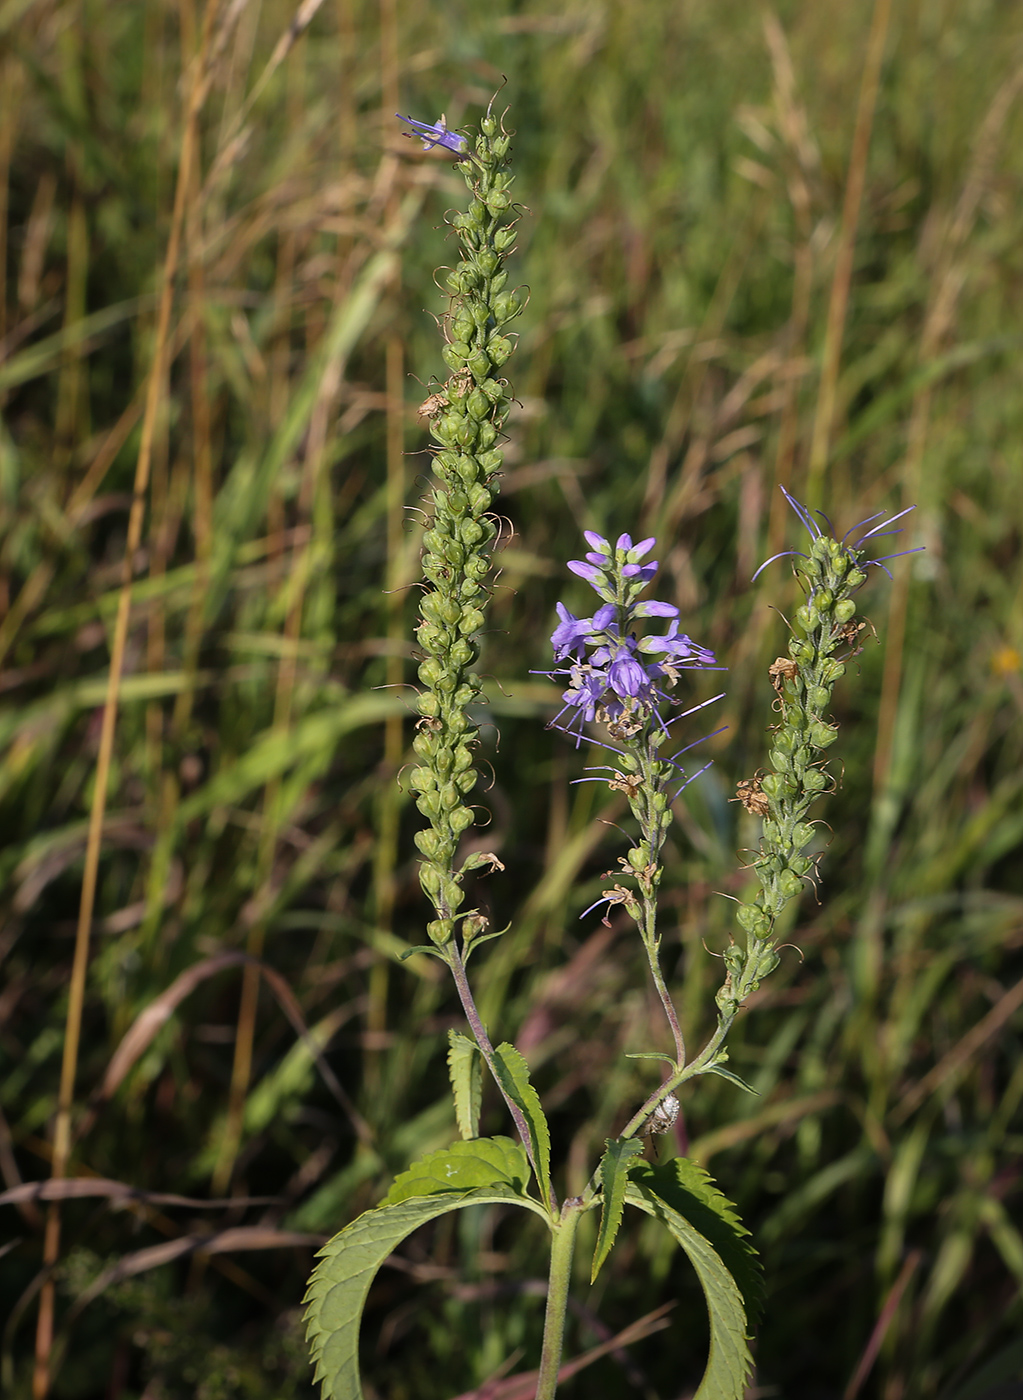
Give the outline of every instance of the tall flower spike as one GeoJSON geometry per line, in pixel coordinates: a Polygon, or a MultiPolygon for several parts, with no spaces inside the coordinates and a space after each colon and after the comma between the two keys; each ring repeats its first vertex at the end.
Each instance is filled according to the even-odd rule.
{"type": "MultiPolygon", "coordinates": [[[[510,390],[500,371],[514,348],[503,329],[522,306],[518,293],[504,291],[508,275],[504,266],[515,240],[514,220],[509,218],[508,137],[489,110],[480,123],[473,159],[461,165],[471,196],[468,208],[450,219],[461,245],[462,258],[446,279],[453,295],[446,315],[443,357],[452,373],[435,398],[441,404],[430,420],[434,482],[421,562],[427,587],[421,599],[417,637],[421,652],[418,732],[412,744],[420,762],[409,778],[418,807],[430,824],[414,838],[423,856],[419,879],[436,913],[427,934],[445,957],[456,934],[456,918],[464,899],[462,879],[475,857],[454,868],[459,837],[474,821],[467,799],[478,779],[472,755],[479,734],[469,708],[479,700],[481,685],[474,669],[489,599],[486,579],[491,567],[490,546],[497,528],[489,513],[503,459],[497,444],[508,413],[510,390]]],[[[441,145],[467,158],[468,142],[441,122],[430,126],[407,119],[429,146],[441,145]]],[[[463,915],[460,928],[463,951],[483,932],[478,921],[463,915]]]]}
{"type": "Polygon", "coordinates": [[[662,873],[661,852],[672,818],[672,801],[693,777],[674,758],[657,757],[671,724],[661,713],[662,706],[679,703],[672,693],[685,669],[715,667],[714,654],[679,633],[678,609],[672,604],[639,598],[659,565],[646,557],[657,542],[651,537],[635,543],[623,532],[614,543],[589,530],[584,535],[590,548],[583,560],[569,561],[568,568],[592,587],[602,602],[592,617],[579,619],[558,603],[559,624],[551,637],[556,661],[564,663],[546,674],[569,678],[562,709],[550,724],[573,736],[579,748],[585,724],[600,720],[619,747],[603,745],[617,757],[607,780],[611,791],[624,793],[639,831],[633,846],[620,861],[620,879],[581,915],[603,905],[605,924],[612,908],[621,908],[637,923],[651,974],[674,1040],[676,1070],[681,1073],[687,1057],[680,1024],[659,964],[660,935],[657,930],[657,895],[662,873]],[[644,619],[667,619],[667,632],[637,637],[634,627],[644,619]]]}
{"type": "MultiPolygon", "coordinates": [[[[795,610],[787,657],[779,657],[769,669],[781,717],[769,755],[770,773],[740,783],[738,798],[748,810],[764,817],[761,847],[753,865],[762,888],[751,903],[739,906],[737,919],[746,936],[745,950],[733,944],[726,953],[727,976],[717,998],[724,1022],[730,1022],[738,1007],[779,961],[772,931],[778,916],[789,901],[799,895],[814,866],[813,858],[803,853],[814,835],[808,816],[813,802],[830,785],[824,755],[839,734],[828,713],[834,686],[845,670],[844,660],[857,633],[853,595],[865,582],[867,565],[883,561],[865,559],[864,541],[882,530],[881,522],[866,532],[855,545],[848,538],[880,518],[875,514],[837,540],[830,528],[826,534],[806,508],[786,491],[784,495],[811,537],[808,552],[784,551],[795,559],[793,568],[804,594],[804,602],[795,610]]],[[[890,526],[904,511],[887,522],[890,526]]]]}

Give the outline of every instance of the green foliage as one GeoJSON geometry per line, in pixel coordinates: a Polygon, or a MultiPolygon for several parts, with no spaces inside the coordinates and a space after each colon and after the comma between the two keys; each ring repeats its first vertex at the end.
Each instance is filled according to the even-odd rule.
{"type": "Polygon", "coordinates": [[[608,1140],[598,1169],[602,1191],[600,1226],[591,1267],[591,1285],[594,1281],[613,1246],[623,1217],[626,1188],[630,1170],[636,1166],[635,1158],[642,1155],[642,1142],[633,1138],[624,1140],[608,1140]]]}
{"type": "MultiPolygon", "coordinates": [[[[507,1203],[527,1205],[520,1189],[495,1183],[454,1194],[443,1183],[443,1176],[429,1174],[413,1178],[419,1183],[435,1182],[433,1195],[416,1194],[365,1213],[329,1242],[321,1252],[305,1298],[308,1339],[312,1348],[316,1380],[321,1381],[325,1400],[363,1400],[358,1361],[359,1328],[364,1305],[374,1277],[381,1264],[413,1230],[447,1212],[475,1205],[507,1203]]],[[[467,1179],[471,1172],[455,1149],[469,1144],[455,1144],[452,1150],[453,1176],[467,1179]]],[[[473,1158],[477,1175],[485,1175],[481,1156],[473,1158]]]]}
{"type": "Polygon", "coordinates": [[[706,1209],[706,1193],[700,1193],[697,1210],[675,1173],[666,1180],[656,1176],[628,1182],[625,1200],[659,1220],[687,1255],[700,1280],[708,1308],[710,1327],[710,1349],[707,1365],[694,1400],[742,1400],[753,1361],[747,1343],[747,1318],[740,1290],[717,1249],[699,1227],[691,1222],[695,1213],[703,1224],[711,1224],[711,1215],[718,1222],[711,1227],[718,1241],[731,1237],[736,1244],[745,1232],[727,1207],[706,1209]]]}
{"type": "Polygon", "coordinates": [[[551,1144],[548,1124],[539,1097],[530,1081],[528,1065],[519,1051],[508,1042],[495,1046],[494,1053],[497,1078],[506,1095],[518,1106],[525,1118],[529,1133],[538,1188],[543,1201],[549,1201],[551,1184],[550,1171],[551,1144]]]}
{"type": "Polygon", "coordinates": [[[736,1209],[718,1189],[705,1169],[687,1158],[676,1158],[658,1166],[647,1163],[639,1163],[630,1174],[631,1183],[652,1195],[683,1217],[711,1243],[741,1294],[750,1328],[754,1327],[762,1311],[764,1286],[763,1272],[748,1231],[739,1218],[736,1209]]]}
{"type": "Polygon", "coordinates": [[[521,1145],[504,1136],[457,1142],[422,1159],[396,1178],[382,1204],[389,1206],[417,1196],[432,1196],[447,1191],[465,1191],[487,1186],[501,1185],[525,1200],[529,1171],[528,1159],[521,1145]]]}
{"type": "Polygon", "coordinates": [[[459,1130],[465,1140],[479,1137],[479,1119],[482,1097],[482,1062],[478,1048],[470,1038],[452,1029],[448,1034],[448,1065],[459,1130]]]}

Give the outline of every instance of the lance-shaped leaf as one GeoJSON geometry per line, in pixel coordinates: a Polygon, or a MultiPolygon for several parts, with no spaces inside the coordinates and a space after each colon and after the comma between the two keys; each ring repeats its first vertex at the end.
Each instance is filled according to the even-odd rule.
{"type": "Polygon", "coordinates": [[[324,1247],[305,1296],[307,1329],[315,1370],[315,1380],[322,1383],[323,1400],[363,1400],[358,1361],[358,1345],[361,1316],[369,1290],[379,1266],[413,1230],[447,1212],[472,1205],[513,1204],[532,1209],[547,1222],[547,1213],[537,1204],[506,1185],[492,1185],[465,1192],[440,1191],[434,1195],[414,1197],[364,1213],[324,1247]]]}
{"type": "Polygon", "coordinates": [[[457,1123],[463,1139],[476,1139],[479,1134],[479,1120],[482,1092],[482,1060],[476,1043],[468,1037],[452,1029],[449,1032],[448,1067],[455,1104],[457,1123]]]}
{"type": "Polygon", "coordinates": [[[721,1063],[706,1067],[705,1073],[712,1073],[726,1079],[738,1087],[751,1094],[759,1096],[758,1092],[754,1089],[732,1070],[721,1063]]]}
{"type": "Polygon", "coordinates": [[[523,1113],[529,1128],[533,1163],[535,1167],[541,1196],[545,1203],[551,1201],[550,1170],[550,1138],[548,1125],[537,1094],[530,1082],[528,1066],[523,1056],[512,1044],[505,1042],[495,1048],[494,1055],[497,1077],[504,1091],[523,1113]]]}
{"type": "Polygon", "coordinates": [[[396,1178],[381,1205],[389,1206],[413,1197],[431,1196],[447,1192],[459,1192],[494,1186],[510,1189],[532,1207],[538,1204],[525,1195],[530,1173],[526,1153],[520,1144],[507,1137],[496,1137],[453,1142],[449,1147],[430,1153],[396,1178]]]}
{"type": "Polygon", "coordinates": [[[748,1347],[748,1324],[743,1288],[729,1265],[734,1265],[751,1295],[756,1296],[757,1271],[754,1257],[733,1209],[696,1164],[680,1159],[661,1167],[639,1166],[626,1187],[626,1200],[662,1222],[684,1250],[699,1277],[709,1312],[710,1348],[707,1367],[694,1400],[742,1400],[752,1361],[748,1347]]]}
{"type": "Polygon", "coordinates": [[[621,1140],[606,1140],[606,1149],[599,1168],[602,1187],[602,1209],[600,1226],[591,1269],[591,1285],[596,1278],[603,1263],[613,1246],[622,1218],[629,1170],[643,1150],[642,1143],[636,1138],[621,1140]]]}

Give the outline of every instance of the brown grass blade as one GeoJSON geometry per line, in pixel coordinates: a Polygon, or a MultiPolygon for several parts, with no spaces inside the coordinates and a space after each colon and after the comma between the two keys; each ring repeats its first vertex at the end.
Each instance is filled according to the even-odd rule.
{"type": "MultiPolygon", "coordinates": [[[[633,1343],[664,1329],[669,1325],[666,1315],[676,1304],[670,1301],[645,1315],[615,1335],[571,1361],[561,1366],[558,1375],[559,1383],[567,1380],[610,1352],[633,1343]]],[[[535,1395],[538,1372],[534,1370],[503,1379],[492,1380],[473,1390],[457,1396],[454,1400],[532,1400],[535,1395]]]]}
{"type": "Polygon", "coordinates": [[[237,1197],[214,1199],[200,1199],[169,1193],[147,1191],[113,1179],[83,1177],[23,1183],[0,1193],[0,1205],[9,1204],[15,1205],[27,1202],[95,1198],[104,1198],[117,1202],[135,1202],[148,1205],[182,1206],[190,1209],[235,1208],[279,1203],[279,1197],[237,1197]]]}

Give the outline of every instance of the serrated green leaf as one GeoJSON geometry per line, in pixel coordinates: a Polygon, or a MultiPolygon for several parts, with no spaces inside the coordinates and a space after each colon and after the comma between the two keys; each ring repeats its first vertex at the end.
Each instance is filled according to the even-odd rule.
{"type": "Polygon", "coordinates": [[[606,1140],[606,1149],[599,1166],[603,1197],[600,1226],[591,1269],[591,1285],[595,1280],[601,1267],[613,1245],[622,1219],[629,1171],[643,1151],[642,1143],[636,1138],[621,1140],[606,1140]]]}
{"type": "Polygon", "coordinates": [[[323,1400],[363,1400],[358,1361],[358,1345],[361,1316],[369,1290],[379,1266],[413,1230],[444,1213],[477,1204],[517,1204],[548,1218],[540,1206],[508,1186],[493,1185],[466,1192],[414,1197],[364,1213],[322,1249],[305,1297],[307,1332],[315,1368],[315,1380],[322,1383],[323,1400]]]}
{"type": "Polygon", "coordinates": [[[704,1073],[712,1073],[724,1078],[749,1093],[759,1097],[759,1092],[747,1083],[736,1073],[722,1064],[707,1067],[704,1073]]]}
{"type": "Polygon", "coordinates": [[[482,1094],[482,1060],[478,1047],[472,1039],[454,1030],[449,1028],[448,1068],[454,1097],[457,1123],[463,1139],[472,1140],[479,1136],[479,1118],[482,1094]]]}
{"type": "MultiPolygon", "coordinates": [[[[670,1205],[637,1172],[637,1178],[626,1185],[626,1200],[663,1223],[687,1255],[697,1274],[707,1302],[710,1328],[710,1346],[707,1366],[694,1400],[742,1400],[753,1362],[748,1347],[746,1314],[740,1289],[717,1251],[706,1236],[688,1218],[670,1205]]],[[[708,1215],[716,1214],[693,1196],[692,1200],[708,1215]]],[[[677,1188],[670,1193],[678,1197],[677,1188]]]]}
{"type": "Polygon", "coordinates": [[[690,1222],[713,1246],[741,1291],[751,1326],[759,1319],[763,1301],[763,1279],[760,1261],[751,1241],[750,1233],[743,1224],[735,1207],[718,1188],[707,1170],[694,1161],[679,1157],[659,1165],[641,1163],[632,1174],[633,1181],[644,1185],[690,1222]]]}
{"type": "Polygon", "coordinates": [[[530,1173],[527,1155],[520,1144],[507,1137],[497,1136],[456,1142],[422,1158],[397,1177],[380,1205],[387,1206],[412,1198],[498,1186],[513,1191],[531,1206],[538,1204],[525,1195],[530,1173]]]}
{"type": "Polygon", "coordinates": [[[530,1082],[527,1062],[515,1046],[505,1042],[494,1049],[496,1071],[501,1087],[524,1114],[530,1133],[533,1160],[536,1165],[540,1195],[545,1204],[551,1200],[550,1177],[550,1138],[548,1125],[537,1094],[530,1082]]]}

